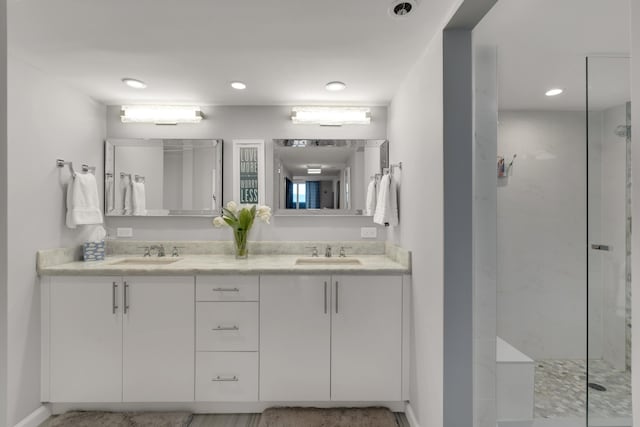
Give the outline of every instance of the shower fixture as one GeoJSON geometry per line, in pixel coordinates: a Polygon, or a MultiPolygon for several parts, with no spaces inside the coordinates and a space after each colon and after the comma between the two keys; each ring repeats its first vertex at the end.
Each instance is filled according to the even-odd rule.
{"type": "Polygon", "coordinates": [[[620,137],[629,137],[631,134],[631,126],[625,125],[618,125],[614,131],[615,134],[620,137]]]}

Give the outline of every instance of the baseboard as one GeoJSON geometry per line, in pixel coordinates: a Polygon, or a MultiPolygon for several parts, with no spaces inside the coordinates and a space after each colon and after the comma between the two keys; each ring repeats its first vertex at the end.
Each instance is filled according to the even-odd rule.
{"type": "Polygon", "coordinates": [[[420,427],[414,412],[410,404],[411,403],[407,403],[405,407],[405,415],[411,427],[420,427]]]}
{"type": "Polygon", "coordinates": [[[42,405],[34,411],[15,425],[14,427],[37,427],[51,416],[50,410],[46,406],[42,405]]]}

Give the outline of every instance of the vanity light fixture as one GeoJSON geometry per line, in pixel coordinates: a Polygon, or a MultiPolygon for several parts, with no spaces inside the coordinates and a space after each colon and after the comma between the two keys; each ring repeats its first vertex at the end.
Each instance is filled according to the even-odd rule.
{"type": "Polygon", "coordinates": [[[345,89],[347,85],[343,82],[339,81],[331,81],[325,85],[326,90],[331,91],[340,91],[345,89]]]}
{"type": "Polygon", "coordinates": [[[366,107],[292,107],[291,118],[294,124],[318,124],[324,126],[341,126],[347,124],[370,124],[371,120],[371,115],[370,108],[366,107]]]}
{"type": "Polygon", "coordinates": [[[147,105],[142,105],[128,106],[124,105],[121,110],[121,119],[122,123],[151,123],[161,125],[174,125],[184,123],[199,123],[203,117],[200,107],[194,106],[147,105]]]}
{"type": "Polygon", "coordinates": [[[140,80],[131,78],[125,78],[121,79],[122,82],[130,87],[138,89],[143,89],[147,87],[147,84],[140,80]]]}
{"type": "Polygon", "coordinates": [[[564,90],[560,88],[553,88],[549,90],[544,94],[548,97],[551,97],[556,96],[562,94],[564,90]]]}
{"type": "Polygon", "coordinates": [[[247,88],[247,86],[244,82],[238,81],[234,81],[230,83],[230,86],[234,89],[239,90],[243,90],[247,88]]]}
{"type": "Polygon", "coordinates": [[[308,168],[307,170],[307,174],[321,174],[322,170],[321,168],[308,168]]]}

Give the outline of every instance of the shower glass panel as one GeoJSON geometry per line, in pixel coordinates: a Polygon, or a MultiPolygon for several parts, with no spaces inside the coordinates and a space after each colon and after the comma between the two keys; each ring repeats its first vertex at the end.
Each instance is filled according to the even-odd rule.
{"type": "Polygon", "coordinates": [[[631,235],[631,146],[630,59],[622,57],[588,57],[587,62],[587,73],[588,229],[588,349],[586,385],[588,426],[632,426],[630,353],[631,349],[631,289],[630,251],[631,235]]]}

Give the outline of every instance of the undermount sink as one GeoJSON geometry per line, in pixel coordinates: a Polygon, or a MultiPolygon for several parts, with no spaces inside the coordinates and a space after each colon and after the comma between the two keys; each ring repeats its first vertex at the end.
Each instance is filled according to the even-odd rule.
{"type": "Polygon", "coordinates": [[[298,258],[296,261],[296,265],[360,265],[362,264],[360,260],[355,258],[343,258],[337,257],[333,258],[323,257],[307,257],[303,258],[298,258]]]}
{"type": "Polygon", "coordinates": [[[180,260],[180,258],[151,258],[137,257],[135,258],[128,258],[118,261],[112,263],[109,265],[146,265],[148,266],[157,265],[159,266],[172,264],[180,260]]]}

